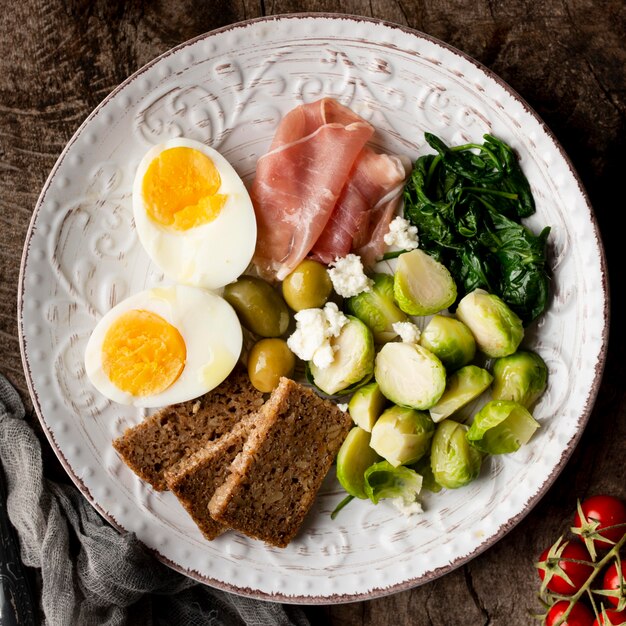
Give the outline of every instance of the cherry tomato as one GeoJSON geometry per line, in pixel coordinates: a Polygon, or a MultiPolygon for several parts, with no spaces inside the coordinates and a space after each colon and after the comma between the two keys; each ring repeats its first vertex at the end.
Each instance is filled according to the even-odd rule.
{"type": "MultiPolygon", "coordinates": [[[[606,571],[603,578],[603,590],[610,591],[620,590],[620,578],[616,563],[614,562],[606,571]]],[[[619,595],[613,596],[606,596],[611,603],[616,607],[618,606],[620,598],[626,598],[626,583],[624,582],[626,579],[626,560],[620,560],[622,579],[621,591],[619,595]]]]}
{"type": "Polygon", "coordinates": [[[562,600],[555,603],[550,609],[547,614],[545,622],[546,626],[577,626],[592,626],[594,622],[594,615],[585,605],[579,602],[574,604],[565,622],[559,622],[571,603],[565,600],[562,600]]]}
{"type": "Polygon", "coordinates": [[[626,504],[618,498],[607,495],[594,495],[585,500],[580,504],[585,520],[581,519],[580,512],[577,511],[574,520],[573,532],[580,535],[583,539],[591,533],[607,529],[598,534],[611,541],[608,542],[598,538],[593,539],[594,545],[599,548],[609,548],[621,539],[626,532],[626,504]]]}
{"type": "Polygon", "coordinates": [[[588,562],[592,560],[589,552],[582,542],[576,541],[558,543],[544,551],[540,556],[537,570],[542,581],[550,574],[550,578],[546,584],[547,589],[561,595],[570,595],[576,593],[588,579],[593,570],[593,565],[573,562],[568,559],[588,562]],[[571,580],[571,584],[559,574],[564,574],[571,580]]]}
{"type": "Polygon", "coordinates": [[[618,611],[611,609],[606,609],[605,615],[601,614],[595,619],[592,626],[608,626],[610,625],[617,626],[626,624],[626,612],[622,611],[618,611]]]}

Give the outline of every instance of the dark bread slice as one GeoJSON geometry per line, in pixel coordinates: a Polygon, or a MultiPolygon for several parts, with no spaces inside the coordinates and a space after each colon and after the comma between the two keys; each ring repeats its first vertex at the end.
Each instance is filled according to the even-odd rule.
{"type": "Polygon", "coordinates": [[[245,367],[239,364],[222,384],[198,399],[172,405],[161,409],[135,426],[127,429],[123,435],[113,441],[113,445],[124,461],[138,476],[149,483],[158,491],[166,490],[165,471],[186,457],[194,453],[231,430],[233,426],[244,418],[254,413],[263,405],[264,395],[252,386],[245,367]]]}
{"type": "Polygon", "coordinates": [[[213,519],[209,513],[208,504],[215,491],[226,479],[232,462],[242,449],[249,434],[255,427],[255,416],[243,420],[234,426],[231,432],[208,444],[200,450],[176,464],[165,472],[165,477],[168,487],[177,497],[205,537],[210,541],[223,533],[228,528],[213,519]]]}
{"type": "Polygon", "coordinates": [[[334,403],[319,396],[312,390],[290,379],[282,378],[278,386],[258,413],[256,429],[250,434],[240,454],[235,458],[225,481],[215,492],[209,503],[209,512],[215,520],[247,535],[278,547],[285,547],[293,539],[312,505],[321,484],[352,425],[349,414],[339,409],[334,403]]]}

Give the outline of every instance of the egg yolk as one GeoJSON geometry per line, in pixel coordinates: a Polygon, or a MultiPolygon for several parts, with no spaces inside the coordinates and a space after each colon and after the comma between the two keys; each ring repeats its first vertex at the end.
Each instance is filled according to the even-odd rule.
{"type": "Polygon", "coordinates": [[[166,149],[150,163],[142,182],[142,191],[147,213],[153,220],[161,225],[184,231],[210,222],[218,216],[228,196],[217,193],[221,185],[221,177],[213,161],[203,153],[195,149],[184,147],[166,149]]]}
{"type": "Polygon", "coordinates": [[[103,370],[112,382],[120,389],[134,396],[146,396],[159,393],[170,387],[178,378],[184,369],[186,357],[186,345],[179,331],[159,315],[146,310],[131,310],[119,316],[110,326],[103,340],[102,353],[103,370]]]}

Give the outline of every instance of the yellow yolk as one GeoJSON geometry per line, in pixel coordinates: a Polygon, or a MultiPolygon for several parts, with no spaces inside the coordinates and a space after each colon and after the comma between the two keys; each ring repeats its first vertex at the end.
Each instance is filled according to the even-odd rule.
{"type": "Polygon", "coordinates": [[[218,216],[227,199],[226,195],[216,194],[221,185],[221,177],[213,161],[199,150],[185,147],[169,148],[162,152],[150,163],[143,179],[142,191],[147,213],[156,222],[164,226],[168,226],[176,230],[187,230],[212,221],[218,216]]]}
{"type": "Polygon", "coordinates": [[[184,369],[186,357],[186,345],[179,331],[160,316],[149,311],[136,309],[125,312],[113,322],[106,333],[102,346],[102,362],[104,372],[119,389],[135,396],[146,396],[159,393],[170,387],[178,378],[184,369]]]}

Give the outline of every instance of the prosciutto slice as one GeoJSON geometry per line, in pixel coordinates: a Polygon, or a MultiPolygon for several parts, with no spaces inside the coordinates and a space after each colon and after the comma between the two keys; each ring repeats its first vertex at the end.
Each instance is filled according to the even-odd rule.
{"type": "Polygon", "coordinates": [[[344,187],[329,221],[311,251],[312,258],[327,264],[354,251],[361,256],[365,266],[372,266],[383,253],[385,244],[383,238],[401,199],[404,182],[407,174],[406,165],[400,157],[377,153],[367,146],[362,150],[344,187]]]}
{"type": "Polygon", "coordinates": [[[258,235],[254,261],[260,273],[270,279],[282,280],[305,258],[327,225],[356,160],[374,131],[373,127],[359,116],[333,99],[325,98],[313,103],[298,106],[287,114],[280,123],[269,151],[259,159],[250,195],[255,208],[258,235]]]}

